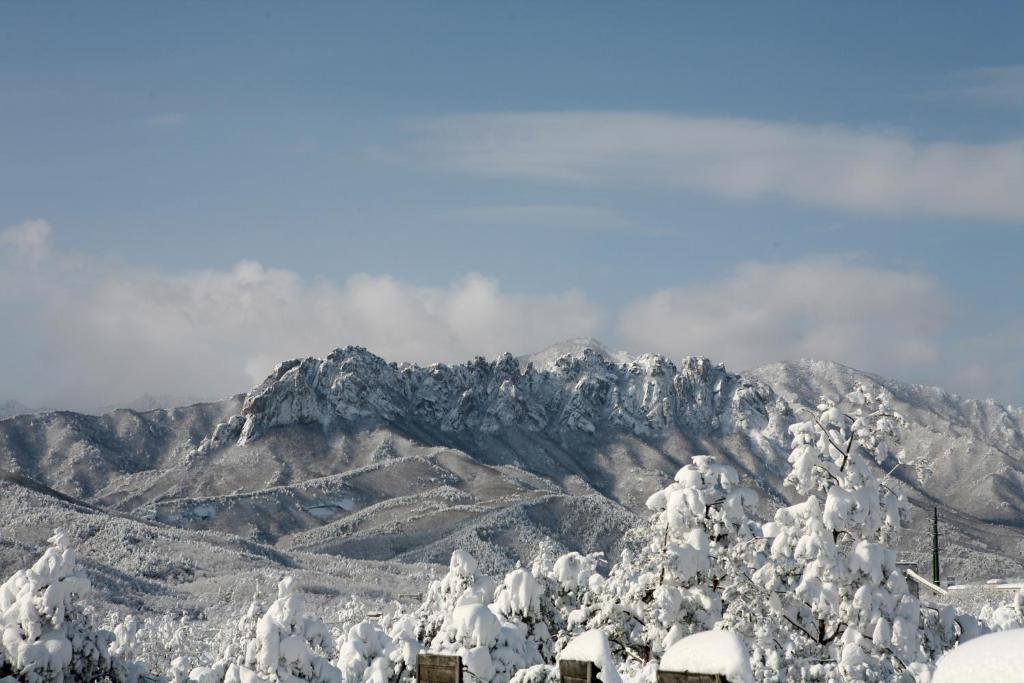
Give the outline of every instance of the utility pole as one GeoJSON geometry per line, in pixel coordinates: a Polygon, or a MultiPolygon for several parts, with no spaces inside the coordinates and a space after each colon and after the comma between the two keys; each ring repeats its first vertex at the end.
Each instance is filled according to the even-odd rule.
{"type": "Polygon", "coordinates": [[[932,577],[934,585],[941,585],[940,578],[939,552],[937,507],[933,507],[932,562],[932,577]]]}

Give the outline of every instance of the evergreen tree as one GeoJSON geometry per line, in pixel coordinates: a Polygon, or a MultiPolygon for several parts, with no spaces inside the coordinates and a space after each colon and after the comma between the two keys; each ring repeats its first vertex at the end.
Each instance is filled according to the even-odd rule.
{"type": "Polygon", "coordinates": [[[807,421],[792,425],[791,470],[785,482],[806,499],[777,511],[772,523],[764,525],[765,549],[740,577],[750,585],[736,596],[727,609],[725,625],[746,635],[754,647],[754,674],[762,680],[832,680],[891,681],[918,669],[923,658],[919,628],[920,608],[895,565],[895,553],[887,546],[904,521],[908,507],[906,500],[875,475],[874,466],[890,467],[889,473],[902,462],[902,453],[891,448],[903,422],[884,397],[859,387],[846,398],[851,410],[845,413],[835,402],[825,399],[807,421]]]}
{"type": "Polygon", "coordinates": [[[753,490],[740,486],[735,468],[718,463],[711,456],[695,456],[691,463],[680,469],[672,484],[650,496],[646,504],[653,514],[645,528],[645,540],[637,555],[625,549],[599,592],[598,606],[589,625],[602,628],[623,656],[644,663],[659,656],[671,645],[687,635],[714,627],[722,615],[723,593],[733,581],[740,547],[760,535],[759,526],[749,517],[758,500],[753,490]]]}
{"type": "Polygon", "coordinates": [[[97,628],[76,601],[91,591],[90,581],[78,568],[75,554],[67,534],[58,530],[49,540],[50,546],[30,569],[18,571],[0,586],[0,676],[9,675],[27,683],[67,683],[105,678],[120,683],[130,683],[154,679],[141,664],[124,657],[129,652],[111,652],[116,640],[114,633],[97,628]]]}

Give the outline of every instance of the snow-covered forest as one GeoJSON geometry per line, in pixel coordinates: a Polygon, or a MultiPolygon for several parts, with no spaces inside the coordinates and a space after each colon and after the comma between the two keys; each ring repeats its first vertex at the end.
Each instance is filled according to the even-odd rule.
{"type": "MultiPolygon", "coordinates": [[[[950,681],[942,655],[991,631],[1010,631],[1024,626],[1024,594],[999,607],[975,615],[913,595],[891,546],[907,522],[909,507],[893,476],[899,468],[924,468],[924,463],[904,456],[902,418],[882,396],[860,385],[840,401],[826,400],[789,428],[792,448],[786,482],[802,500],[777,510],[771,519],[757,519],[758,492],[741,485],[736,469],[709,456],[696,456],[647,501],[649,521],[631,532],[633,546],[614,558],[539,548],[533,561],[496,578],[483,574],[469,552],[454,551],[446,574],[425,587],[419,604],[390,603],[378,609],[357,601],[339,605],[330,623],[306,610],[301,585],[282,575],[275,596],[255,597],[245,614],[224,615],[227,627],[203,636],[184,619],[126,617],[113,620],[89,607],[90,582],[78,566],[70,536],[57,530],[43,555],[0,585],[0,681],[165,681],[203,683],[295,682],[382,683],[414,680],[419,653],[459,655],[471,681],[537,683],[557,680],[560,658],[594,660],[603,683],[654,683],[658,669],[683,671],[698,667],[736,681],[950,681]],[[880,478],[877,465],[895,462],[880,478]]],[[[994,655],[989,647],[980,658],[997,667],[1014,655],[1008,640],[994,655]]],[[[949,671],[978,666],[976,658],[949,656],[949,671]]]]}

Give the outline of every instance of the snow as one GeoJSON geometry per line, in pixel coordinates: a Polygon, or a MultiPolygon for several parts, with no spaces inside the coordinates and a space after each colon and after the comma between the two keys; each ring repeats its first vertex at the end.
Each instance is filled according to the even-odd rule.
{"type": "Polygon", "coordinates": [[[341,683],[342,672],[329,661],[335,654],[329,630],[321,620],[305,613],[305,603],[293,577],[287,576],[278,583],[278,597],[261,617],[255,620],[255,603],[239,623],[239,640],[225,652],[225,656],[211,667],[197,667],[190,675],[190,679],[212,683],[257,683],[264,680],[275,681],[322,683],[341,683]]]}
{"type": "Polygon", "coordinates": [[[1013,629],[979,637],[962,644],[941,657],[931,683],[961,683],[968,680],[974,683],[1003,683],[1020,680],[1024,667],[1024,629],[1013,629]]]}
{"type": "Polygon", "coordinates": [[[132,642],[136,626],[131,619],[120,627],[120,639],[113,633],[96,627],[89,616],[77,604],[78,599],[92,589],[89,580],[79,571],[69,535],[59,529],[49,540],[51,545],[29,569],[18,571],[0,586],[0,670],[9,671],[32,683],[109,678],[121,681],[137,680],[145,668],[133,661],[132,642]]]}
{"type": "Polygon", "coordinates": [[[869,577],[874,585],[880,584],[883,578],[884,549],[879,544],[861,540],[856,546],[850,557],[850,568],[855,571],[859,571],[869,577]]]}
{"type": "Polygon", "coordinates": [[[477,572],[477,561],[468,553],[460,549],[454,551],[451,557],[449,567],[450,571],[462,577],[473,577],[477,572]]]}
{"type": "Polygon", "coordinates": [[[605,683],[622,683],[611,654],[609,643],[607,638],[601,630],[589,630],[571,639],[558,656],[559,661],[563,659],[589,662],[593,662],[599,670],[597,678],[605,683]]]}
{"type": "Polygon", "coordinates": [[[479,574],[475,559],[463,550],[453,553],[449,570],[445,577],[433,583],[425,601],[414,614],[415,622],[409,633],[429,644],[430,652],[459,655],[471,675],[482,681],[505,683],[519,670],[549,662],[551,650],[550,636],[540,610],[541,586],[528,569],[520,568],[507,574],[498,589],[493,603],[486,605],[483,599],[493,592],[493,581],[479,574]],[[488,587],[486,592],[479,588],[484,585],[488,587]]]}
{"type": "Polygon", "coordinates": [[[343,680],[356,683],[382,680],[386,682],[394,671],[394,665],[390,656],[395,652],[394,642],[379,625],[364,621],[350,628],[344,643],[340,645],[337,664],[342,673],[343,680]]]}
{"type": "Polygon", "coordinates": [[[554,565],[553,574],[560,584],[567,589],[583,588],[587,586],[592,576],[596,575],[596,562],[594,557],[582,555],[576,552],[570,552],[558,558],[554,565]]]}
{"type": "Polygon", "coordinates": [[[672,645],[662,657],[659,668],[663,671],[714,674],[725,676],[730,683],[754,683],[747,648],[740,637],[733,633],[719,630],[713,630],[693,634],[672,645]]]}
{"type": "Polygon", "coordinates": [[[501,614],[514,615],[524,617],[539,612],[540,599],[542,591],[541,586],[530,571],[521,567],[507,574],[500,592],[496,597],[495,605],[501,614]]]}
{"type": "Polygon", "coordinates": [[[456,637],[461,640],[473,643],[475,647],[487,646],[496,640],[501,630],[501,626],[497,618],[486,606],[478,604],[460,605],[455,609],[452,616],[452,623],[455,629],[456,637]]]}

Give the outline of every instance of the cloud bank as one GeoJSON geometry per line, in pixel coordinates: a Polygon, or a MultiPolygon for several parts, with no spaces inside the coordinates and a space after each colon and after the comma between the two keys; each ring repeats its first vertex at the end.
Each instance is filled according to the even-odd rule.
{"type": "Polygon", "coordinates": [[[413,161],[463,172],[532,179],[540,181],[611,186],[645,186],[674,190],[681,189],[732,198],[776,197],[802,204],[892,216],[926,216],[1014,222],[1024,219],[1024,138],[985,144],[969,144],[953,141],[919,142],[899,133],[839,126],[792,124],[733,118],[707,118],[634,112],[482,113],[445,117],[418,125],[404,154],[413,161]]]}
{"type": "Polygon", "coordinates": [[[701,353],[736,370],[781,360],[809,357],[832,360],[906,380],[934,382],[968,395],[1019,401],[1024,368],[1019,355],[1024,329],[1020,319],[996,330],[953,339],[950,333],[959,311],[938,281],[930,275],[880,268],[832,254],[781,263],[747,262],[718,280],[639,294],[620,311],[609,311],[577,290],[534,295],[510,292],[485,275],[470,274],[438,287],[417,286],[386,275],[358,274],[341,283],[305,280],[295,273],[244,260],[227,269],[169,273],[107,261],[93,255],[62,252],[52,246],[50,224],[37,219],[0,232],[0,316],[7,324],[0,364],[0,399],[83,409],[128,402],[144,394],[220,397],[243,391],[266,376],[278,361],[297,356],[323,355],[339,345],[360,344],[392,361],[460,362],[478,355],[531,352],[570,337],[615,335],[614,341],[636,352],[656,351],[674,358],[701,353]]]}
{"type": "Polygon", "coordinates": [[[951,306],[939,283],[927,275],[902,273],[853,264],[834,256],[779,264],[747,263],[738,265],[731,277],[705,284],[658,291],[629,305],[620,318],[621,332],[632,346],[663,352],[683,348],[711,357],[723,358],[738,369],[786,359],[815,358],[841,361],[862,368],[906,378],[908,372],[931,366],[940,358],[939,336],[949,321],[951,306]]]}
{"type": "Polygon", "coordinates": [[[478,354],[496,354],[503,351],[526,352],[567,337],[596,334],[603,310],[577,291],[532,296],[505,292],[494,279],[469,273],[443,287],[420,287],[383,275],[358,274],[339,284],[326,281],[306,282],[295,273],[244,260],[230,269],[171,274],[103,262],[94,258],[53,252],[49,242],[49,225],[34,221],[0,232],[0,254],[8,303],[21,302],[23,318],[14,334],[32,339],[37,353],[1,358],[3,374],[20,382],[3,381],[4,389],[24,402],[70,402],[79,406],[95,406],[133,399],[144,393],[225,396],[244,390],[267,375],[278,361],[297,356],[322,355],[339,345],[364,345],[387,358],[422,362],[463,361],[478,354]]]}

